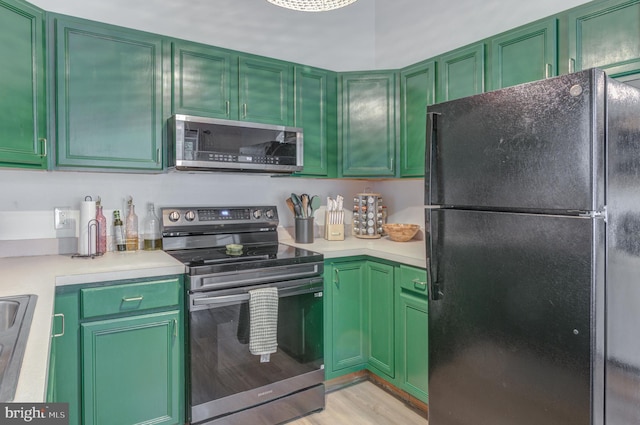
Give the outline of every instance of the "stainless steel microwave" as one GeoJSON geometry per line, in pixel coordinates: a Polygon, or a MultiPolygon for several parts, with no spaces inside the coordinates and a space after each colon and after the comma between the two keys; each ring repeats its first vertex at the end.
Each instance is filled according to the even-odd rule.
{"type": "Polygon", "coordinates": [[[269,173],[291,173],[303,169],[303,132],[300,128],[182,115],[174,115],[168,121],[168,156],[169,166],[179,170],[260,172],[269,173]]]}

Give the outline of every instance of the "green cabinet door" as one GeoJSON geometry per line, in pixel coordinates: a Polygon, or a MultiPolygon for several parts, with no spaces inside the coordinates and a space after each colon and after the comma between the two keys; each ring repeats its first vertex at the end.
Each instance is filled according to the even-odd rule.
{"type": "Polygon", "coordinates": [[[44,11],[20,0],[0,0],[0,55],[3,59],[0,72],[0,166],[46,169],[47,168],[45,76],[44,29],[44,11]]]}
{"type": "Polygon", "coordinates": [[[162,82],[163,41],[160,36],[95,23],[73,18],[53,15],[51,24],[55,29],[55,51],[56,77],[55,81],[57,138],[56,163],[58,167],[74,167],[156,170],[162,170],[163,89],[162,82]]]}
{"type": "Polygon", "coordinates": [[[368,318],[367,323],[368,339],[368,366],[375,371],[382,372],[390,378],[394,378],[395,367],[394,306],[394,266],[368,260],[366,270],[366,280],[368,304],[367,308],[368,318]]]}
{"type": "Polygon", "coordinates": [[[397,132],[397,96],[398,90],[396,72],[357,72],[341,74],[339,91],[341,98],[340,104],[341,108],[340,116],[341,138],[341,174],[345,177],[394,177],[396,172],[397,132]]]}
{"type": "Polygon", "coordinates": [[[81,327],[82,346],[83,418],[83,425],[134,424],[146,423],[163,424],[176,424],[185,423],[180,401],[184,397],[181,352],[182,331],[179,310],[130,317],[126,317],[83,323],[81,327]]]}
{"type": "Polygon", "coordinates": [[[640,68],[640,1],[619,1],[591,2],[584,6],[572,10],[568,15],[569,46],[568,71],[572,72],[595,67],[603,69],[611,76],[618,76],[638,72],[640,68]]]}
{"type": "Polygon", "coordinates": [[[330,165],[334,165],[336,161],[336,139],[335,106],[331,107],[336,101],[336,74],[332,72],[304,66],[295,66],[295,126],[303,129],[304,146],[303,151],[303,162],[304,170],[298,174],[304,175],[329,177],[330,173],[330,165]]]}
{"type": "Polygon", "coordinates": [[[435,61],[428,61],[405,68],[400,71],[400,79],[401,131],[400,154],[400,177],[424,177],[425,169],[426,119],[426,107],[435,102],[435,61]]]}
{"type": "Polygon", "coordinates": [[[396,319],[397,339],[397,375],[400,388],[424,402],[428,402],[428,308],[426,271],[402,265],[397,268],[397,277],[396,288],[398,307],[396,319]]]}
{"type": "Polygon", "coordinates": [[[237,56],[225,50],[189,42],[177,41],[172,43],[173,77],[173,89],[172,94],[173,102],[172,113],[238,120],[237,79],[237,56]]]}
{"type": "Polygon", "coordinates": [[[293,125],[293,66],[285,62],[247,56],[240,56],[239,61],[239,119],[243,121],[258,122],[277,125],[293,125]]]}
{"type": "Polygon", "coordinates": [[[79,306],[77,290],[71,290],[67,287],[60,287],[56,289],[52,335],[52,351],[55,351],[55,358],[50,361],[50,373],[54,375],[54,381],[48,383],[50,394],[50,401],[69,403],[69,425],[78,425],[82,423],[81,418],[80,392],[81,384],[80,371],[78,367],[80,363],[79,334],[79,306]]]}
{"type": "Polygon", "coordinates": [[[558,74],[557,57],[557,20],[555,18],[520,27],[517,29],[492,38],[491,43],[491,72],[492,90],[551,77],[558,74]]]}
{"type": "Polygon", "coordinates": [[[485,47],[484,43],[479,43],[470,46],[464,47],[442,55],[437,59],[438,77],[437,101],[439,102],[456,99],[484,92],[485,64],[485,47]]]}
{"type": "Polygon", "coordinates": [[[329,296],[325,298],[325,313],[327,336],[325,343],[326,378],[330,379],[348,373],[363,369],[367,362],[366,322],[367,318],[366,307],[366,290],[364,281],[366,261],[348,261],[350,262],[328,264],[325,268],[325,290],[329,296]]]}

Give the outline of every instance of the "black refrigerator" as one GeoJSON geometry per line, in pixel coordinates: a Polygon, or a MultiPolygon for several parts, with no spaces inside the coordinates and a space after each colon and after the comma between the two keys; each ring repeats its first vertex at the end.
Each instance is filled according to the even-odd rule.
{"type": "Polygon", "coordinates": [[[429,425],[640,425],[640,90],[611,79],[601,70],[593,69],[433,105],[428,108],[425,186],[427,263],[430,283],[429,300],[429,425]]]}

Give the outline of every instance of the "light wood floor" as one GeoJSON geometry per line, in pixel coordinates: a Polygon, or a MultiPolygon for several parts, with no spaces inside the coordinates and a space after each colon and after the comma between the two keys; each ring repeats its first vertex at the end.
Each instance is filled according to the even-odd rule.
{"type": "Polygon", "coordinates": [[[365,381],[326,394],[326,408],[322,412],[314,413],[288,423],[288,425],[423,425],[428,425],[425,415],[407,407],[404,403],[369,381],[365,381]]]}

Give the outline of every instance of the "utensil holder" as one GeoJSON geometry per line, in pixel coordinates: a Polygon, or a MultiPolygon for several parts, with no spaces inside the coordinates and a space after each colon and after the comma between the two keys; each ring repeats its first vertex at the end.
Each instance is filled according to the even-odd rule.
{"type": "Polygon", "coordinates": [[[340,223],[335,223],[331,224],[328,213],[325,217],[325,228],[324,239],[331,241],[340,241],[344,240],[345,236],[345,231],[344,220],[340,223]]]}
{"type": "Polygon", "coordinates": [[[314,243],[314,217],[308,217],[306,218],[295,218],[295,243],[314,243]]]}

